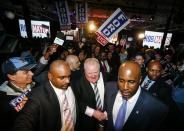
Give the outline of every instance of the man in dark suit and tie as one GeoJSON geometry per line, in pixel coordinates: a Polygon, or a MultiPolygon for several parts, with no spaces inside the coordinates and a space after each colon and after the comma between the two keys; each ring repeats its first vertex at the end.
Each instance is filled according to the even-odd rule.
{"type": "Polygon", "coordinates": [[[161,129],[162,129],[162,124],[167,115],[168,111],[168,107],[158,99],[147,92],[145,90],[141,89],[139,85],[141,80],[141,71],[140,67],[137,62],[131,61],[126,61],[125,63],[121,64],[121,65],[118,72],[118,82],[116,83],[109,83],[106,85],[105,106],[108,115],[108,119],[105,127],[106,131],[121,131],[119,130],[128,131],[157,131],[161,129]]]}
{"type": "Polygon", "coordinates": [[[142,84],[141,82],[141,87],[147,90],[154,95],[160,99],[164,102],[169,105],[172,100],[171,95],[172,87],[166,83],[165,79],[161,77],[162,68],[162,64],[161,66],[160,61],[156,60],[153,60],[149,62],[147,68],[147,74],[143,79],[142,84]]]}
{"type": "Polygon", "coordinates": [[[32,92],[28,98],[28,102],[20,113],[15,123],[14,130],[21,131],[70,131],[77,130],[77,123],[76,125],[77,119],[77,103],[75,99],[75,96],[73,92],[71,87],[69,86],[71,73],[70,69],[68,65],[65,61],[61,60],[55,60],[50,66],[48,73],[48,80],[40,86],[36,88],[32,92]]]}
{"type": "Polygon", "coordinates": [[[162,66],[159,60],[152,60],[148,63],[147,70],[147,74],[143,80],[142,84],[141,82],[141,87],[143,88],[152,94],[157,97],[166,104],[168,105],[170,111],[169,112],[168,119],[168,123],[167,125],[170,130],[176,130],[177,125],[177,121],[179,113],[179,110],[177,108],[175,103],[172,98],[172,86],[167,83],[165,79],[161,76],[162,70],[162,66]]]}
{"type": "Polygon", "coordinates": [[[102,74],[100,71],[100,66],[99,61],[95,58],[89,58],[85,60],[84,65],[84,74],[77,85],[76,88],[78,91],[78,98],[80,113],[79,123],[80,131],[96,131],[102,127],[102,121],[106,119],[106,115],[103,110],[104,98],[104,91],[105,93],[104,83],[103,79],[102,74]]]}

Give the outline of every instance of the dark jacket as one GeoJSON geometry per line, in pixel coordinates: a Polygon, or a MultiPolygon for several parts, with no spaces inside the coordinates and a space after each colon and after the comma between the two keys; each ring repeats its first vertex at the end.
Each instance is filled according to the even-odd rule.
{"type": "MultiPolygon", "coordinates": [[[[135,105],[123,128],[123,131],[157,131],[161,128],[165,118],[166,118],[168,112],[168,108],[165,104],[158,100],[158,99],[142,89],[141,88],[141,92],[135,105]]],[[[106,131],[114,131],[113,117],[112,114],[113,107],[118,90],[116,83],[109,83],[107,84],[106,85],[105,105],[105,108],[108,115],[108,119],[106,127],[106,131]]]]}
{"type": "MultiPolygon", "coordinates": [[[[62,127],[61,122],[61,118],[60,107],[59,102],[54,90],[51,86],[48,80],[46,83],[39,87],[35,88],[30,94],[29,99],[25,106],[16,120],[15,124],[14,131],[60,131],[61,127],[62,127]]],[[[76,125],[75,129],[77,130],[77,122],[76,125]]],[[[76,109],[78,109],[77,106],[76,109]]]]}

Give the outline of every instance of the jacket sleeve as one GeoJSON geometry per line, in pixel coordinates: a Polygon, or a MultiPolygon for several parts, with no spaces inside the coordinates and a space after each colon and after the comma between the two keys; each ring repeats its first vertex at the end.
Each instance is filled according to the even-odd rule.
{"type": "Polygon", "coordinates": [[[29,99],[22,110],[20,111],[18,116],[14,124],[14,131],[33,131],[35,130],[36,124],[39,118],[38,119],[40,110],[39,107],[39,103],[37,99],[34,98],[38,98],[33,96],[31,97],[29,97],[29,99]]]}

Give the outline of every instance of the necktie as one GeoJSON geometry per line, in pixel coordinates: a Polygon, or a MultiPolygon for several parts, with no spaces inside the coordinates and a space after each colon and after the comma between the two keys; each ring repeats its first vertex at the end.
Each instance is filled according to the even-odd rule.
{"type": "Polygon", "coordinates": [[[69,106],[69,104],[65,93],[64,96],[63,106],[64,116],[64,123],[69,123],[73,124],[72,115],[71,114],[71,110],[69,106]]]}
{"type": "Polygon", "coordinates": [[[151,80],[146,80],[148,81],[144,84],[143,88],[147,89],[149,85],[151,82],[151,80]]]}
{"type": "Polygon", "coordinates": [[[96,105],[97,109],[102,110],[102,103],[100,97],[99,91],[98,90],[97,83],[95,83],[94,86],[94,90],[96,101],[96,105]]]}
{"type": "Polygon", "coordinates": [[[107,69],[104,61],[102,61],[102,65],[104,73],[105,72],[107,72],[107,69]]]}
{"type": "Polygon", "coordinates": [[[123,129],[122,128],[124,124],[125,118],[127,107],[127,102],[128,101],[124,100],[118,112],[118,113],[115,123],[115,131],[119,131],[123,129]]]}

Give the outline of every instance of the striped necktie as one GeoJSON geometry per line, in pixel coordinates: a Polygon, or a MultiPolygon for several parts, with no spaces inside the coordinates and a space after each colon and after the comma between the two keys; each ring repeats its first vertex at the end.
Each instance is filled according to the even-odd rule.
{"type": "Polygon", "coordinates": [[[64,123],[69,123],[73,124],[72,116],[70,106],[69,108],[69,104],[65,93],[64,95],[63,107],[64,115],[64,123]]]}
{"type": "Polygon", "coordinates": [[[95,83],[94,86],[94,90],[96,101],[96,105],[97,109],[102,110],[102,103],[100,97],[99,91],[97,85],[97,83],[95,83]]]}

